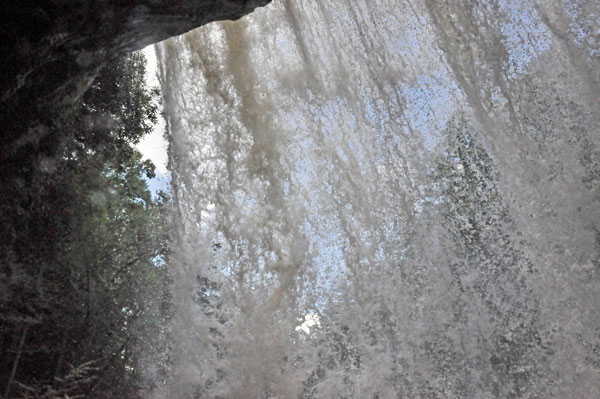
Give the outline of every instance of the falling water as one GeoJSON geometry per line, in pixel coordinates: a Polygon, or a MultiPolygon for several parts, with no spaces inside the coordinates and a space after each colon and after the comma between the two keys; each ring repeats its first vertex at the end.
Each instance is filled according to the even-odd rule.
{"type": "Polygon", "coordinates": [[[178,398],[599,398],[600,389],[600,4],[594,1],[494,0],[465,1],[403,0],[279,0],[236,22],[215,23],[157,45],[169,135],[175,201],[175,303],[170,397],[178,398]]]}

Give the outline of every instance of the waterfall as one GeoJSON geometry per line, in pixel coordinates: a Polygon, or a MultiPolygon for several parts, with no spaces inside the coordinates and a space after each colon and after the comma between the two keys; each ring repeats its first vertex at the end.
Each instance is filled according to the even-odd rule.
{"type": "Polygon", "coordinates": [[[170,398],[600,398],[600,69],[600,4],[590,0],[487,0],[464,2],[449,0],[276,0],[237,22],[216,22],[156,45],[168,129],[174,200],[174,314],[170,398]]]}

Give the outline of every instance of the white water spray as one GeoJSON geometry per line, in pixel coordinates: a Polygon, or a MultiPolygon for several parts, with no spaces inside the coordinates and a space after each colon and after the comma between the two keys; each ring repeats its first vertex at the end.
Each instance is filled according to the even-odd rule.
{"type": "Polygon", "coordinates": [[[157,45],[171,146],[170,159],[176,201],[174,275],[177,314],[173,326],[171,398],[600,398],[600,209],[598,189],[600,185],[600,43],[600,8],[591,1],[480,0],[476,2],[379,0],[278,0],[237,22],[214,23],[157,45]]]}

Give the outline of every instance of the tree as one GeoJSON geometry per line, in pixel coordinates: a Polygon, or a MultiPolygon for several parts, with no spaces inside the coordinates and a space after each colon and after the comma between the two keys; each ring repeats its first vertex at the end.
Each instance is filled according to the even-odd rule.
{"type": "Polygon", "coordinates": [[[44,138],[34,154],[21,165],[13,164],[3,179],[12,184],[12,197],[2,197],[3,217],[9,227],[3,234],[8,240],[2,243],[7,255],[1,270],[6,277],[0,300],[2,338],[0,344],[3,355],[0,361],[0,384],[6,397],[44,397],[50,391],[93,398],[116,397],[138,398],[145,383],[143,362],[151,362],[155,379],[166,369],[166,322],[169,316],[170,288],[167,266],[169,256],[167,215],[170,201],[166,192],[153,199],[144,179],[154,177],[154,165],[143,159],[133,146],[156,123],[156,106],[152,100],[158,91],[148,89],[144,84],[145,61],[141,54],[135,53],[110,64],[100,75],[77,109],[56,119],[53,132],[44,138]]]}
{"type": "MultiPolygon", "coordinates": [[[[453,242],[448,254],[449,265],[454,281],[461,293],[461,301],[455,318],[469,318],[471,314],[486,314],[496,327],[478,353],[490,355],[477,361],[490,367],[488,373],[496,376],[497,380],[489,383],[497,396],[520,397],[527,390],[532,375],[537,372],[535,359],[539,357],[540,333],[538,305],[531,298],[523,276],[532,272],[531,264],[516,244],[510,233],[515,232],[516,228],[502,197],[497,174],[492,158],[478,140],[473,128],[463,116],[449,122],[447,129],[446,151],[438,160],[434,178],[439,187],[440,211],[445,226],[453,242]]],[[[479,320],[461,321],[462,326],[480,322],[479,320]]]]}

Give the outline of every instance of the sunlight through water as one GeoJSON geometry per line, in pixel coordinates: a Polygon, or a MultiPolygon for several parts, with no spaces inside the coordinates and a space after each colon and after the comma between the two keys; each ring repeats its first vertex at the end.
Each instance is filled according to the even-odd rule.
{"type": "Polygon", "coordinates": [[[600,6],[592,1],[481,0],[472,2],[417,0],[296,1],[276,0],[239,21],[213,23],[156,45],[175,201],[173,273],[176,310],[172,326],[172,365],[169,396],[179,398],[600,398],[600,147],[600,6]]]}

